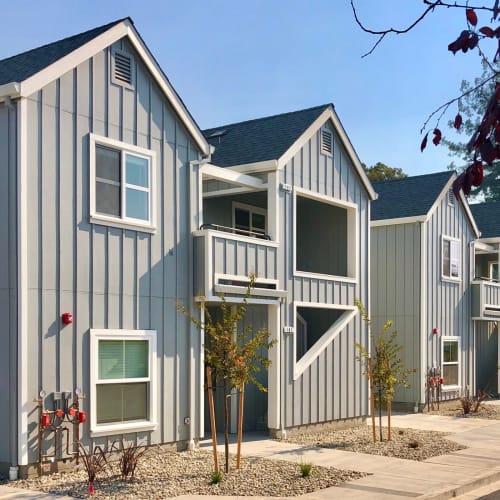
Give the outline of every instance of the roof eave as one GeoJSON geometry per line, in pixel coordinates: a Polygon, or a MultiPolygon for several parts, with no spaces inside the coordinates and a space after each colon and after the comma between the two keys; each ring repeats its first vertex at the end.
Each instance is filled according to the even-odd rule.
{"type": "MultiPolygon", "coordinates": [[[[17,96],[26,97],[31,95],[102,50],[123,37],[127,36],[174,109],[181,119],[197,145],[204,155],[210,155],[210,146],[196,123],[157,63],[138,33],[130,19],[126,18],[91,40],[30,77],[19,83],[15,83],[18,87],[17,96]]],[[[1,85],[0,90],[5,87],[1,85]]]]}
{"type": "Polygon", "coordinates": [[[296,154],[306,141],[310,139],[323,123],[331,119],[338,135],[362,182],[371,200],[376,200],[378,196],[374,190],[370,180],[366,174],[356,153],[337,115],[330,104],[296,140],[278,160],[278,168],[281,169],[296,154]]]}
{"type": "Polygon", "coordinates": [[[16,98],[20,96],[21,88],[21,84],[18,82],[9,82],[0,86],[0,101],[4,101],[6,97],[15,98],[16,98]]]}

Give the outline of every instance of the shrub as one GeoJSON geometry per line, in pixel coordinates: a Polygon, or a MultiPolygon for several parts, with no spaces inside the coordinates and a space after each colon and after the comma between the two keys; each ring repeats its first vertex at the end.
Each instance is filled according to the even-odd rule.
{"type": "Polygon", "coordinates": [[[138,448],[135,444],[131,443],[127,446],[125,446],[122,439],[122,452],[119,463],[120,467],[121,474],[123,479],[133,479],[138,462],[144,455],[146,452],[146,448],[138,448]]]}
{"type": "Polygon", "coordinates": [[[300,469],[302,477],[309,477],[312,471],[312,464],[310,463],[301,463],[300,465],[300,469]]]}
{"type": "Polygon", "coordinates": [[[93,495],[94,489],[94,482],[98,479],[98,475],[102,473],[106,468],[110,467],[107,457],[105,453],[100,446],[96,446],[88,452],[81,442],[78,442],[81,457],[87,474],[89,493],[93,495]]]}
{"type": "Polygon", "coordinates": [[[221,482],[223,478],[223,475],[221,471],[217,470],[211,473],[211,482],[212,484],[216,484],[221,482]]]}

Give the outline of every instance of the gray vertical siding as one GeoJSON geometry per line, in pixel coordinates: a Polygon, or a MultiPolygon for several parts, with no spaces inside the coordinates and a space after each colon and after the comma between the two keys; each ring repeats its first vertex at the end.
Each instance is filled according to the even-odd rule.
{"type": "MultiPolygon", "coordinates": [[[[29,357],[28,392],[31,398],[43,387],[48,393],[80,387],[89,395],[89,328],[157,329],[158,362],[157,366],[158,430],[137,436],[142,442],[153,443],[186,440],[189,431],[182,421],[188,415],[189,349],[188,320],[176,312],[176,301],[190,308],[189,269],[190,247],[188,161],[199,158],[199,152],[171,107],[137,56],[136,61],[136,85],[133,91],[111,84],[108,77],[109,52],[108,48],[31,96],[28,105],[28,211],[29,215],[28,242],[29,357]],[[158,228],[156,234],[89,224],[89,179],[88,136],[90,132],[154,150],[157,155],[156,211],[158,228]],[[58,319],[65,310],[74,314],[74,324],[63,327],[58,319]]],[[[36,459],[36,415],[34,411],[30,416],[30,463],[36,459]]],[[[200,352],[199,339],[194,339],[194,353],[200,352]]],[[[116,44],[134,52],[125,40],[116,44]]],[[[88,443],[88,426],[83,426],[83,437],[88,443]]],[[[82,406],[89,411],[89,400],[85,399],[82,406]]]]}
{"type": "MultiPolygon", "coordinates": [[[[354,298],[358,297],[369,307],[369,198],[354,167],[335,132],[334,135],[334,154],[331,158],[320,153],[318,131],[286,165],[280,173],[279,181],[340,200],[357,204],[358,241],[359,249],[357,282],[351,283],[317,277],[295,276],[293,270],[293,233],[296,222],[293,217],[293,195],[280,191],[280,240],[279,276],[280,284],[288,293],[282,317],[282,325],[295,325],[294,302],[306,302],[326,304],[354,305],[354,298]]],[[[367,399],[367,384],[362,374],[362,368],[356,360],[355,342],[367,344],[367,330],[358,313],[339,334],[298,378],[294,380],[293,375],[294,366],[293,349],[294,336],[284,336],[284,366],[283,397],[284,425],[289,427],[368,415],[367,399]]]]}
{"type": "MultiPolygon", "coordinates": [[[[424,326],[424,342],[426,342],[426,367],[441,366],[441,341],[444,336],[459,336],[461,340],[460,362],[461,366],[461,388],[474,387],[474,372],[473,365],[474,339],[471,316],[470,255],[470,243],[474,238],[473,230],[460,202],[456,201],[453,206],[449,205],[445,195],[426,224],[427,252],[426,286],[427,304],[427,313],[424,326]],[[459,282],[443,280],[441,276],[442,268],[442,235],[460,239],[461,243],[461,257],[462,265],[460,270],[461,278],[459,282]],[[439,335],[433,335],[433,328],[438,328],[439,335]]],[[[457,392],[444,393],[444,398],[454,398],[458,396],[457,392]]]]}
{"type": "Polygon", "coordinates": [[[0,436],[0,474],[6,473],[8,465],[16,462],[17,450],[17,354],[17,260],[16,256],[17,192],[17,139],[17,130],[16,109],[0,105],[0,208],[2,215],[0,223],[0,315],[3,324],[0,334],[1,343],[0,356],[0,421],[3,427],[0,436]]]}
{"type": "MultiPolygon", "coordinates": [[[[371,316],[373,321],[372,326],[374,334],[380,333],[385,322],[389,320],[393,321],[392,329],[398,332],[398,343],[404,346],[403,352],[406,368],[419,370],[420,364],[420,276],[421,269],[420,254],[421,227],[419,223],[405,224],[374,227],[371,230],[371,301],[372,305],[371,316]]],[[[409,378],[411,388],[397,391],[395,398],[395,402],[417,402],[420,398],[420,378],[418,371],[409,378]]]]}

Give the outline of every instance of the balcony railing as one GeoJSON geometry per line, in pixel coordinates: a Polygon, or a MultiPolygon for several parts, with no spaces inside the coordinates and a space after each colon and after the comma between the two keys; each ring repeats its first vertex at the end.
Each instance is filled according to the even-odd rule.
{"type": "Polygon", "coordinates": [[[485,319],[498,320],[500,317],[500,283],[490,280],[476,280],[472,282],[472,316],[476,319],[485,319]]]}
{"type": "Polygon", "coordinates": [[[208,300],[217,298],[217,294],[236,295],[244,294],[251,275],[255,276],[255,286],[251,296],[256,297],[274,298],[282,296],[283,292],[279,290],[277,269],[278,243],[269,240],[267,235],[246,231],[242,234],[243,230],[214,225],[206,225],[194,233],[194,255],[195,259],[194,290],[196,296],[203,297],[208,300]]]}

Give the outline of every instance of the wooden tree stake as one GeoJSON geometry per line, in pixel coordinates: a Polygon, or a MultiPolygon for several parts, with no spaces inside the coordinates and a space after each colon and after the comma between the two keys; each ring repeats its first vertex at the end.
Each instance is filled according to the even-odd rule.
{"type": "Polygon", "coordinates": [[[238,428],[237,445],[237,461],[236,468],[238,469],[240,468],[241,446],[242,442],[243,424],[244,397],[244,385],[243,383],[240,389],[239,400],[238,428]]]}
{"type": "Polygon", "coordinates": [[[214,404],[212,382],[211,369],[208,365],[206,368],[207,388],[209,408],[211,429],[214,460],[214,466],[215,472],[219,471],[217,448],[216,424],[215,419],[215,413],[214,404]]]}
{"type": "Polygon", "coordinates": [[[370,409],[372,424],[372,428],[373,442],[376,442],[375,418],[374,411],[375,413],[374,390],[373,380],[372,367],[371,358],[368,358],[368,367],[369,377],[370,399],[370,409]]]}

